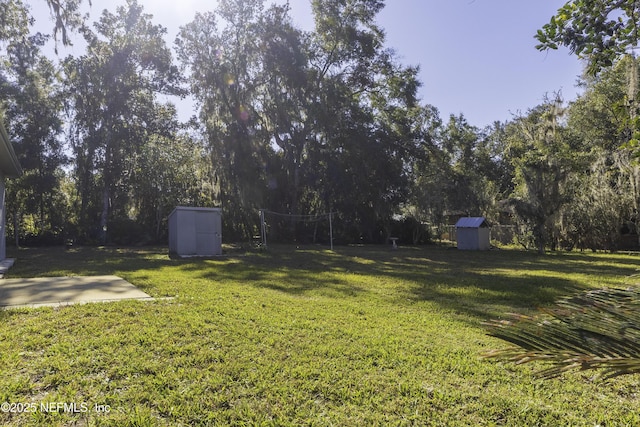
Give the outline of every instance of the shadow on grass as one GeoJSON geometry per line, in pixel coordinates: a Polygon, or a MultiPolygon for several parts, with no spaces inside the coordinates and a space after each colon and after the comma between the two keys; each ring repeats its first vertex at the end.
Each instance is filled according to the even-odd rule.
{"type": "Polygon", "coordinates": [[[408,292],[408,298],[418,301],[433,301],[446,308],[481,319],[500,316],[506,311],[527,311],[550,305],[559,298],[590,288],[623,285],[626,278],[635,273],[638,267],[638,258],[626,256],[559,252],[542,256],[529,252],[510,250],[482,252],[470,252],[434,247],[418,248],[415,254],[411,254],[411,249],[388,260],[384,253],[374,254],[368,258],[382,266],[377,268],[377,274],[388,274],[413,284],[408,292]]]}
{"type": "Polygon", "coordinates": [[[382,285],[391,287],[384,297],[403,304],[425,301],[433,302],[458,313],[481,319],[498,315],[507,310],[526,310],[548,305],[560,297],[588,288],[622,285],[625,278],[637,272],[640,258],[632,256],[579,253],[557,253],[541,256],[532,253],[512,250],[481,252],[465,252],[439,247],[403,248],[392,252],[387,246],[339,247],[332,251],[312,247],[274,246],[267,251],[236,254],[212,260],[190,259],[176,260],[167,258],[166,248],[76,248],[69,251],[62,249],[22,249],[11,255],[20,259],[9,273],[11,277],[120,274],[132,274],[143,283],[133,283],[145,290],[153,285],[153,274],[145,275],[143,271],[167,268],[182,272],[184,277],[212,281],[233,281],[242,285],[269,289],[294,295],[320,293],[337,297],[350,297],[369,292],[379,292],[382,285]]]}
{"type": "Polygon", "coordinates": [[[68,250],[61,247],[53,247],[51,248],[28,248],[14,249],[9,253],[9,257],[14,257],[18,260],[9,271],[8,277],[14,278],[21,277],[50,277],[72,275],[84,275],[88,276],[116,274],[117,271],[135,271],[140,269],[153,268],[172,265],[174,261],[162,256],[159,248],[123,248],[101,247],[79,247],[68,250]]]}
{"type": "Polygon", "coordinates": [[[621,285],[625,278],[636,272],[639,260],[630,256],[572,253],[557,253],[544,256],[520,251],[464,252],[439,247],[407,248],[392,252],[386,247],[377,246],[337,248],[335,252],[313,248],[295,249],[291,246],[272,246],[268,252],[250,255],[239,262],[227,264],[208,261],[209,266],[190,264],[181,267],[193,274],[211,280],[237,280],[244,284],[298,295],[320,291],[333,291],[336,295],[351,296],[376,290],[376,282],[394,280],[395,286],[389,297],[400,303],[430,301],[450,310],[479,319],[498,316],[507,311],[524,311],[551,304],[559,298],[589,288],[621,285]]]}

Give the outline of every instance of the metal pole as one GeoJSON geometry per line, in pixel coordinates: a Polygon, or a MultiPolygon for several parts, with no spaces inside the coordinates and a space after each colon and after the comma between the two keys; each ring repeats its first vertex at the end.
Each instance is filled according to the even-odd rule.
{"type": "Polygon", "coordinates": [[[267,245],[266,236],[266,229],[264,215],[264,210],[260,208],[260,212],[261,232],[261,238],[264,249],[267,245]]]}
{"type": "Polygon", "coordinates": [[[330,248],[333,252],[333,241],[332,224],[332,212],[330,212],[329,217],[330,235],[330,248]]]}
{"type": "Polygon", "coordinates": [[[263,220],[264,238],[264,247],[266,250],[267,246],[267,232],[265,216],[264,209],[263,212],[263,220]]]}

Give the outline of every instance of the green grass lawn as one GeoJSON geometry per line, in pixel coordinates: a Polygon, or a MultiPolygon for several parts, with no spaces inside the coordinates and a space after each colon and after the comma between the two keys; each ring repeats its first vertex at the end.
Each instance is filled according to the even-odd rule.
{"type": "Polygon", "coordinates": [[[234,254],[217,260],[170,260],[162,248],[124,249],[107,248],[49,249],[23,249],[9,255],[19,258],[9,277],[117,274],[155,297],[175,297],[151,302],[129,301],[48,308],[0,311],[0,402],[8,402],[23,413],[0,411],[1,425],[129,426],[256,425],[514,425],[640,426],[640,402],[637,376],[622,377],[606,382],[592,377],[592,373],[571,373],[554,380],[541,380],[534,375],[544,364],[514,365],[480,357],[483,352],[507,345],[487,335],[480,322],[510,312],[531,312],[569,294],[589,288],[632,285],[640,263],[639,256],[583,253],[557,253],[544,256],[513,250],[463,253],[442,247],[406,248],[391,252],[387,247],[338,247],[335,251],[285,246],[263,252],[234,254]],[[56,403],[76,403],[76,413],[58,407],[56,403]]]}

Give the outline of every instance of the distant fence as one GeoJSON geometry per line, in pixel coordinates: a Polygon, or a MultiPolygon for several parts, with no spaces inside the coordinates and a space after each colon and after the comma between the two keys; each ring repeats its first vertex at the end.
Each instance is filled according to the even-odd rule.
{"type": "MultiPolygon", "coordinates": [[[[504,245],[511,244],[517,241],[518,233],[518,228],[514,225],[492,225],[490,229],[490,240],[504,245]]],[[[614,247],[598,247],[597,249],[609,250],[636,251],[640,250],[640,241],[638,235],[634,234],[628,234],[626,235],[619,235],[614,247]]],[[[431,235],[437,240],[455,242],[457,241],[456,229],[455,225],[446,225],[444,226],[431,228],[431,235]]],[[[577,244],[576,249],[591,249],[590,246],[581,247],[577,244]]]]}

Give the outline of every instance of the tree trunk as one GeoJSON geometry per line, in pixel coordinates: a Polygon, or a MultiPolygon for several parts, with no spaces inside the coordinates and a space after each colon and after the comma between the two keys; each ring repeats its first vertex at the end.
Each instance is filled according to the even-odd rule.
{"type": "Polygon", "coordinates": [[[103,192],[103,200],[101,216],[100,223],[100,232],[103,245],[106,245],[107,241],[107,227],[109,210],[110,198],[110,194],[109,189],[106,183],[103,192]]]}
{"type": "Polygon", "coordinates": [[[16,248],[20,248],[19,241],[19,214],[18,209],[14,207],[13,218],[13,225],[14,239],[16,247],[16,248]]]}
{"type": "Polygon", "coordinates": [[[156,210],[156,230],[155,234],[156,238],[156,241],[159,241],[161,224],[162,218],[162,208],[159,203],[156,210]]]}

